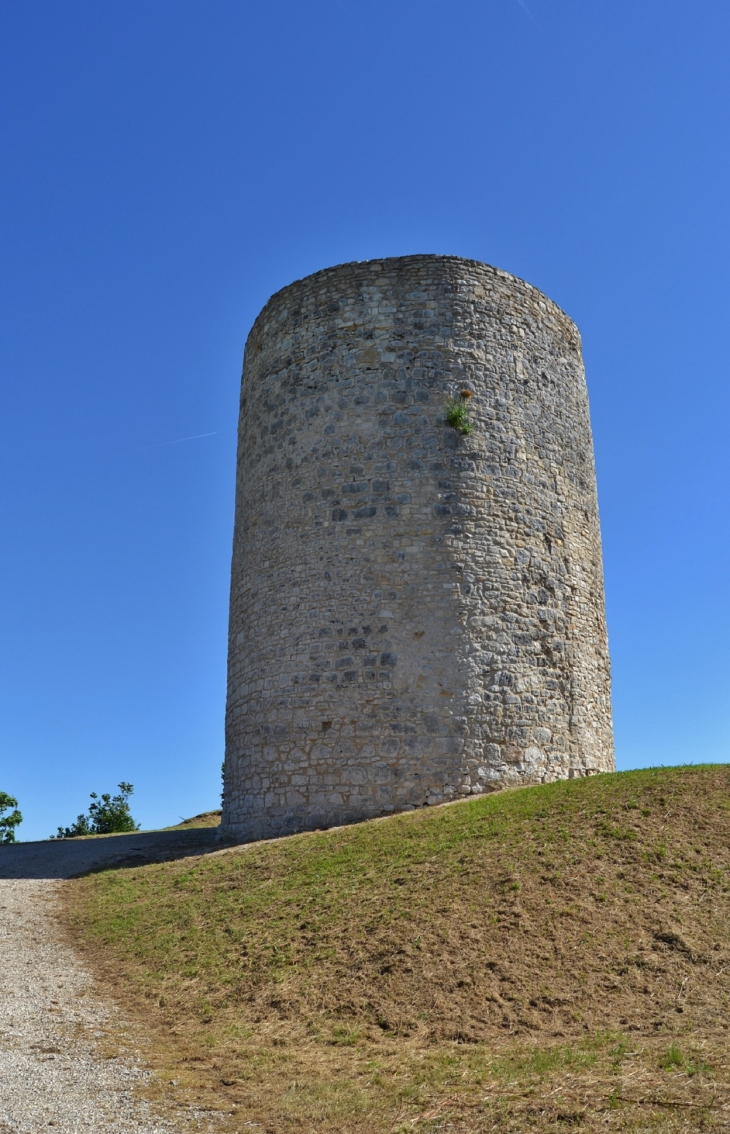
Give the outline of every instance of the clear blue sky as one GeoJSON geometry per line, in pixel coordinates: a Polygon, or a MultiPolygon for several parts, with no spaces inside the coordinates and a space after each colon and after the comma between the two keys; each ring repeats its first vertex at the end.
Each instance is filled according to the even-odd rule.
{"type": "Polygon", "coordinates": [[[217,805],[223,744],[226,632],[238,387],[244,339],[257,312],[274,290],[314,270],[342,261],[417,252],[453,253],[493,263],[539,286],[575,319],[583,334],[598,464],[619,767],[730,759],[728,464],[730,244],[730,8],[717,0],[209,0],[5,0],[0,11],[2,324],[0,788],[19,796],[26,819],[20,837],[45,837],[86,807],[89,792],[132,780],[136,816],[156,826],[217,805]]]}

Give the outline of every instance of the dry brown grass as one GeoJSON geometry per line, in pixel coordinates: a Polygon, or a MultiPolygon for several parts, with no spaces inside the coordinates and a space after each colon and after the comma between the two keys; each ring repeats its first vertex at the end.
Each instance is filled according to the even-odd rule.
{"type": "Polygon", "coordinates": [[[673,1131],[730,1130],[730,767],[648,770],[537,787],[331,831],[240,847],[202,858],[100,873],[70,884],[66,923],[111,992],[154,1035],[154,1065],[169,1101],[210,1106],[231,1130],[293,1131],[388,1132],[451,1130],[463,1134],[500,1130],[673,1131]]]}
{"type": "Polygon", "coordinates": [[[193,817],[186,819],[175,825],[164,829],[167,830],[183,830],[193,828],[209,828],[219,826],[221,818],[221,810],[213,810],[201,813],[193,817]]]}

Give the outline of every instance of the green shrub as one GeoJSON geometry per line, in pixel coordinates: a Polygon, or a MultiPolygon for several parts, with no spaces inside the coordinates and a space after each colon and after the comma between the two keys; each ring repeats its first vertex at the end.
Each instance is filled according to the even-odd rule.
{"type": "Polygon", "coordinates": [[[50,838],[73,838],[88,835],[133,832],[140,829],[140,825],[134,821],[129,809],[129,797],[133,792],[133,785],[122,781],[118,786],[119,794],[113,797],[108,793],[102,793],[100,800],[95,792],[89,793],[93,802],[89,806],[88,815],[80,814],[70,827],[59,827],[56,835],[50,838]]]}
{"type": "Polygon", "coordinates": [[[445,423],[454,428],[463,435],[467,435],[471,433],[474,427],[469,417],[468,402],[473,395],[471,391],[464,389],[457,398],[450,398],[447,402],[445,412],[445,423]]]}
{"type": "Polygon", "coordinates": [[[10,844],[15,842],[15,829],[22,821],[22,814],[17,808],[18,800],[4,792],[0,791],[0,844],[10,844]],[[9,815],[4,814],[12,808],[9,815]]]}

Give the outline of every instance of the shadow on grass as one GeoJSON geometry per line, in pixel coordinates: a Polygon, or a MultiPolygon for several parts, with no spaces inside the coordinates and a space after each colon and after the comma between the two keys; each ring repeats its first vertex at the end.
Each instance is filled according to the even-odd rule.
{"type": "Polygon", "coordinates": [[[171,861],[209,853],[221,849],[217,826],[163,831],[141,832],[100,837],[20,843],[0,847],[0,879],[67,879],[101,869],[141,866],[153,862],[171,861]]]}

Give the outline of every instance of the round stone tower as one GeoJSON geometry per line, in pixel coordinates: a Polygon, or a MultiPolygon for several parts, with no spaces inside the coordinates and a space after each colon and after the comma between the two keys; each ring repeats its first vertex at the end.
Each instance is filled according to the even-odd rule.
{"type": "Polygon", "coordinates": [[[231,595],[223,836],[245,840],[340,824],[511,786],[613,770],[610,677],[593,451],[579,332],[573,322],[535,287],[491,266],[450,256],[421,255],[341,265],[293,283],[269,299],[247,339],[242,382],[231,595]]]}

